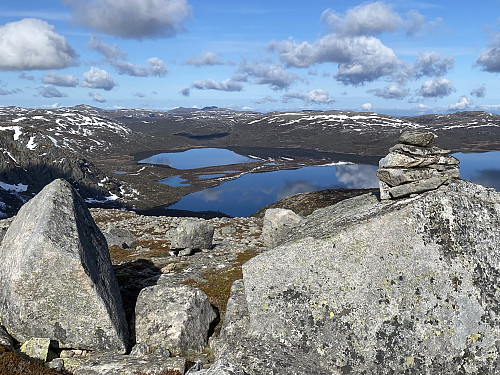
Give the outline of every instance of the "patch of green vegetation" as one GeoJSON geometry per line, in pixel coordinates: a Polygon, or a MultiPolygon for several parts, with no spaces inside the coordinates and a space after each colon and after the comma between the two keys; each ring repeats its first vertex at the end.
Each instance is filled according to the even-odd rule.
{"type": "Polygon", "coordinates": [[[56,375],[61,373],[54,370],[49,369],[45,368],[39,363],[35,362],[12,351],[8,347],[4,346],[0,346],[0,375],[56,375]]]}
{"type": "Polygon", "coordinates": [[[242,265],[252,258],[259,254],[254,250],[249,249],[238,254],[235,263],[227,267],[219,269],[212,269],[202,274],[203,281],[198,281],[193,279],[189,279],[183,282],[187,285],[190,285],[203,291],[207,296],[209,300],[219,311],[222,320],[226,310],[226,306],[229,299],[232,284],[236,281],[243,278],[242,269],[242,265]]]}

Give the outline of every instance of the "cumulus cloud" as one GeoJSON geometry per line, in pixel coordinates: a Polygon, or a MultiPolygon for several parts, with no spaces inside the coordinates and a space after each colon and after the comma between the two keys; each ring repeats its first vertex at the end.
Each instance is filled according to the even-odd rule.
{"type": "Polygon", "coordinates": [[[308,67],[315,64],[326,63],[338,63],[338,70],[334,77],[339,81],[345,84],[357,85],[373,81],[379,78],[394,74],[402,64],[392,49],[386,46],[378,39],[372,36],[340,37],[335,34],[329,34],[311,44],[307,42],[298,43],[291,40],[279,42],[271,42],[270,49],[278,52],[280,59],[287,67],[308,67]]]}
{"type": "Polygon", "coordinates": [[[407,17],[404,23],[405,28],[407,36],[412,37],[420,37],[433,31],[443,24],[444,20],[440,17],[435,18],[435,19],[425,23],[425,18],[422,14],[415,10],[411,10],[411,11],[407,13],[407,17]]]}
{"type": "Polygon", "coordinates": [[[488,48],[481,52],[476,62],[484,71],[496,73],[500,72],[500,33],[497,33],[492,39],[489,44],[489,48],[488,48]]]}
{"type": "Polygon", "coordinates": [[[441,98],[450,95],[455,90],[451,81],[445,78],[441,77],[437,77],[432,80],[424,81],[418,93],[416,94],[425,98],[434,98],[439,97],[441,98]]]}
{"type": "Polygon", "coordinates": [[[74,87],[78,86],[79,82],[79,79],[75,76],[71,74],[69,75],[62,75],[56,72],[49,72],[51,73],[46,73],[42,78],[43,83],[57,86],[68,87],[74,87]]]}
{"type": "Polygon", "coordinates": [[[473,103],[472,99],[466,96],[461,96],[458,101],[457,103],[453,104],[448,106],[448,111],[464,110],[470,107],[473,103]]]}
{"type": "Polygon", "coordinates": [[[263,104],[267,102],[278,102],[278,100],[270,96],[266,96],[265,98],[259,99],[253,102],[256,104],[263,104]]]}
{"type": "Polygon", "coordinates": [[[360,108],[365,111],[371,111],[373,107],[371,103],[365,103],[363,104],[362,104],[360,108]]]}
{"type": "Polygon", "coordinates": [[[205,80],[197,80],[192,83],[191,88],[201,90],[213,90],[233,92],[243,91],[243,86],[241,82],[236,81],[232,79],[228,79],[221,81],[216,81],[212,78],[205,80]]]}
{"type": "Polygon", "coordinates": [[[372,94],[378,97],[381,97],[385,99],[402,99],[409,95],[409,89],[401,87],[401,86],[395,84],[391,84],[386,86],[382,89],[378,89],[368,90],[367,92],[372,94]]]}
{"type": "Polygon", "coordinates": [[[42,96],[46,98],[62,97],[66,97],[67,95],[61,92],[54,87],[52,86],[44,86],[38,88],[38,96],[42,96]]]}
{"type": "Polygon", "coordinates": [[[71,6],[75,22],[79,24],[105,34],[126,38],[137,39],[163,37],[173,37],[178,33],[184,31],[184,22],[190,17],[192,9],[186,0],[130,0],[126,1],[120,0],[64,0],[64,4],[71,6]]]}
{"type": "Polygon", "coordinates": [[[204,51],[201,56],[193,56],[187,59],[183,62],[183,64],[188,65],[193,65],[198,67],[205,66],[224,65],[224,62],[220,59],[217,56],[214,52],[210,52],[204,51]]]}
{"type": "Polygon", "coordinates": [[[484,98],[486,95],[486,88],[484,84],[482,86],[476,89],[471,90],[470,95],[475,97],[478,98],[484,98]]]}
{"type": "Polygon", "coordinates": [[[102,103],[106,102],[106,99],[97,92],[89,92],[89,95],[95,102],[102,103]]]}
{"type": "Polygon", "coordinates": [[[273,64],[267,64],[255,62],[248,62],[246,61],[241,63],[234,78],[245,83],[249,78],[253,78],[256,84],[269,86],[276,91],[287,89],[297,80],[301,80],[300,76],[285,71],[281,65],[275,63],[273,64]]]}
{"type": "Polygon", "coordinates": [[[95,67],[91,67],[89,71],[84,73],[83,78],[81,85],[82,87],[86,87],[98,89],[103,89],[108,91],[114,88],[117,84],[113,80],[109,73],[106,71],[95,67]]]}
{"type": "Polygon", "coordinates": [[[106,60],[119,74],[137,77],[160,76],[165,76],[169,71],[162,60],[156,57],[149,58],[146,65],[138,65],[127,61],[127,53],[119,48],[117,44],[112,45],[102,42],[97,36],[92,36],[87,44],[89,48],[98,52],[103,55],[106,60]]]}
{"type": "Polygon", "coordinates": [[[186,97],[190,96],[191,92],[190,88],[188,87],[186,87],[182,89],[179,93],[184,96],[186,97]]]}
{"type": "Polygon", "coordinates": [[[38,19],[29,18],[14,22],[8,23],[0,27],[0,70],[37,70],[58,69],[76,65],[79,54],[70,46],[65,37],[55,32],[55,28],[46,22],[38,19]]]}
{"type": "Polygon", "coordinates": [[[312,91],[306,92],[288,93],[283,96],[283,102],[287,102],[293,99],[298,99],[303,101],[309,104],[329,104],[334,102],[335,100],[331,98],[329,94],[326,90],[322,89],[313,89],[312,91]]]}
{"type": "Polygon", "coordinates": [[[448,57],[442,57],[435,52],[428,52],[420,54],[415,64],[416,78],[427,77],[436,77],[443,76],[454,68],[455,62],[454,58],[448,57]]]}
{"type": "Polygon", "coordinates": [[[344,16],[340,15],[331,9],[324,11],[321,18],[335,34],[354,36],[365,35],[372,35],[379,34],[383,32],[391,32],[399,28],[402,23],[401,17],[391,9],[393,8],[382,2],[379,1],[357,6],[348,10],[344,16]]]}

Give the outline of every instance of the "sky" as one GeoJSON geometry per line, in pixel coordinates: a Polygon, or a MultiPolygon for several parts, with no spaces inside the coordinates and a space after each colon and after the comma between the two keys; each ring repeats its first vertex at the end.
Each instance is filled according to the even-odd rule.
{"type": "Polygon", "coordinates": [[[213,106],[262,112],[311,109],[367,111],[397,115],[411,115],[476,110],[500,113],[500,0],[484,0],[477,2],[454,0],[429,1],[403,0],[361,2],[338,0],[257,0],[247,1],[199,0],[1,0],[0,5],[0,106],[46,108],[86,104],[104,108],[137,108],[168,110],[177,107],[198,107],[213,106]]]}

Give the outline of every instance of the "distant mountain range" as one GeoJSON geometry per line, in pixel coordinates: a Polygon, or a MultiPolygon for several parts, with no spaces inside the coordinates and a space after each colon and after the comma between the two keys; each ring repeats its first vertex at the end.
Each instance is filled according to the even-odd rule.
{"type": "Polygon", "coordinates": [[[500,150],[500,115],[483,112],[461,112],[445,115],[429,115],[401,118],[379,114],[344,111],[310,111],[259,113],[211,107],[201,109],[178,108],[165,112],[141,109],[126,109],[106,110],[84,105],[54,109],[29,109],[17,107],[0,107],[0,211],[8,216],[16,211],[22,203],[55,178],[64,177],[71,181],[88,201],[94,204],[125,205],[131,207],[148,208],[172,203],[197,187],[182,190],[155,183],[158,179],[172,175],[173,171],[164,167],[137,165],[137,160],[161,151],[181,150],[196,147],[222,147],[262,157],[272,154],[274,158],[280,154],[300,158],[328,158],[341,153],[365,157],[370,162],[387,153],[387,149],[394,144],[402,131],[409,128],[430,130],[435,134],[439,146],[457,151],[477,151],[500,150]],[[119,175],[115,171],[128,172],[119,175]]]}

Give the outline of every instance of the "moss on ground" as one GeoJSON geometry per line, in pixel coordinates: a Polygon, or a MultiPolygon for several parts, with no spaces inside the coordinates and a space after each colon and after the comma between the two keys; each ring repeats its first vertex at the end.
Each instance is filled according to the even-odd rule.
{"type": "Polygon", "coordinates": [[[48,369],[44,367],[39,363],[33,361],[12,351],[8,347],[0,346],[0,375],[56,375],[61,373],[54,370],[48,369]]]}

